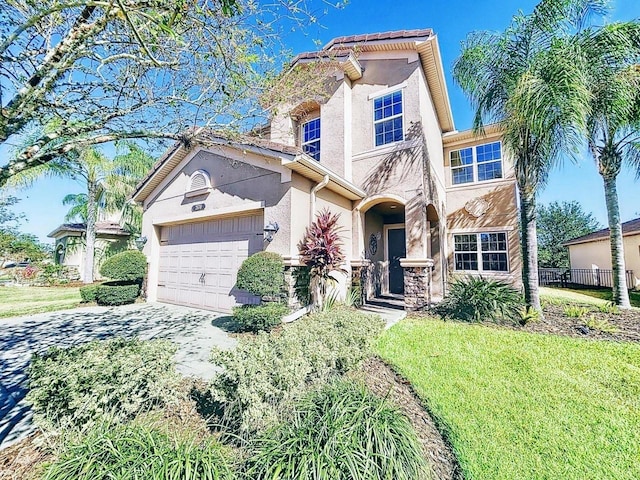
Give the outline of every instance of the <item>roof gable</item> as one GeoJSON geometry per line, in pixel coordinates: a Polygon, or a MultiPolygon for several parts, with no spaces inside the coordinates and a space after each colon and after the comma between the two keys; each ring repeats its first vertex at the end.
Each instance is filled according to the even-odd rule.
{"type": "Polygon", "coordinates": [[[455,129],[437,37],[430,28],[417,30],[405,30],[338,37],[332,40],[320,51],[301,53],[293,59],[292,66],[318,60],[333,59],[341,66],[352,80],[357,78],[361,75],[362,69],[351,54],[356,52],[417,51],[435,107],[441,131],[445,133],[454,131],[455,129]]]}

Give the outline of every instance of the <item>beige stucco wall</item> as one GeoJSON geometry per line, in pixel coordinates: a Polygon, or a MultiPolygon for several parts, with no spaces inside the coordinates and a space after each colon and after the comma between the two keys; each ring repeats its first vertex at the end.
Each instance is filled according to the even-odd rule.
{"type": "Polygon", "coordinates": [[[458,142],[446,143],[444,150],[445,180],[447,187],[446,199],[447,227],[448,232],[446,249],[448,270],[455,274],[453,259],[454,247],[453,234],[491,232],[507,232],[509,267],[509,272],[482,272],[482,276],[491,276],[508,281],[519,287],[521,283],[521,263],[518,208],[517,203],[517,192],[512,163],[502,148],[503,160],[503,179],[452,186],[451,180],[450,155],[451,151],[501,140],[500,133],[495,133],[485,137],[468,139],[458,142]]]}
{"type": "MultiPolygon", "coordinates": [[[[316,184],[280,165],[273,159],[249,152],[229,148],[212,150],[197,148],[174,170],[144,202],[143,229],[142,234],[149,239],[143,251],[149,259],[148,298],[153,301],[156,297],[161,225],[206,221],[207,219],[241,215],[258,210],[263,212],[264,223],[277,222],[280,228],[271,243],[264,243],[265,250],[276,252],[294,263],[298,253],[297,246],[311,217],[310,206],[310,191],[316,184]],[[192,197],[185,195],[190,177],[196,170],[205,170],[211,177],[211,192],[192,197]],[[204,208],[196,212],[192,212],[192,205],[203,204],[204,208]]],[[[316,213],[326,207],[341,215],[340,222],[344,230],[342,236],[347,254],[352,250],[351,229],[351,218],[352,202],[325,188],[317,194],[316,213]]]]}
{"type": "MultiPolygon", "coordinates": [[[[609,270],[612,268],[610,248],[610,243],[608,239],[569,246],[570,263],[572,269],[598,269],[609,270]]],[[[629,285],[630,288],[640,289],[640,234],[628,235],[623,237],[623,243],[625,263],[625,269],[633,271],[634,279],[634,285],[629,285]]]]}
{"type": "MultiPolygon", "coordinates": [[[[99,270],[100,265],[109,256],[131,247],[128,239],[121,236],[117,236],[103,235],[99,234],[96,239],[95,244],[94,269],[94,277],[97,281],[102,279],[99,270]]],[[[76,268],[80,274],[80,278],[84,278],[85,264],[85,251],[84,244],[79,235],[77,236],[68,236],[56,239],[56,245],[62,242],[65,246],[65,254],[63,260],[62,265],[69,267],[76,268]]]]}

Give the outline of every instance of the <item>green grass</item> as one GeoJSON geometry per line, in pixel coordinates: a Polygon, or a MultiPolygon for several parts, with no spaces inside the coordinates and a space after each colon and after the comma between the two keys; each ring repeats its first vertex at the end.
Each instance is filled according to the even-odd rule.
{"type": "MultiPolygon", "coordinates": [[[[612,298],[612,291],[607,289],[573,289],[559,288],[541,287],[540,292],[542,299],[555,303],[571,302],[584,304],[601,305],[611,302],[612,298]]],[[[630,290],[629,295],[632,306],[640,308],[640,292],[630,290]]]]}
{"type": "Polygon", "coordinates": [[[467,479],[640,479],[640,345],[575,339],[427,319],[403,322],[384,333],[378,345],[379,354],[408,379],[429,407],[450,440],[467,479]]]}
{"type": "Polygon", "coordinates": [[[6,286],[0,288],[0,318],[9,317],[61,310],[76,307],[80,302],[79,288],[75,287],[12,287],[6,286]]]}

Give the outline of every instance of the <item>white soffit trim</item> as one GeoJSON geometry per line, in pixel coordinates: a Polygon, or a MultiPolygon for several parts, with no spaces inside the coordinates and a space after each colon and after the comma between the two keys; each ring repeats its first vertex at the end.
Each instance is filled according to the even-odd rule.
{"type": "Polygon", "coordinates": [[[360,200],[366,196],[365,192],[356,186],[325,167],[317,161],[304,154],[298,156],[293,160],[282,159],[282,165],[313,181],[319,182],[323,180],[325,176],[329,175],[329,183],[326,188],[337,193],[350,200],[360,200]]]}

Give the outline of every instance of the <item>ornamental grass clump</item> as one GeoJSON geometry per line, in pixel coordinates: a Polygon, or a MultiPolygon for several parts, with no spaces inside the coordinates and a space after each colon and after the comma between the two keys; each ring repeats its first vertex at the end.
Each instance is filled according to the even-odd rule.
{"type": "Polygon", "coordinates": [[[43,468],[42,480],[94,480],[103,479],[136,480],[148,479],[161,480],[232,480],[238,478],[234,468],[230,449],[211,437],[201,440],[185,432],[173,433],[165,432],[151,425],[137,423],[115,426],[101,426],[90,431],[78,441],[66,445],[56,460],[43,468]]]}
{"type": "Polygon", "coordinates": [[[519,321],[520,313],[524,307],[524,301],[520,292],[508,284],[501,281],[469,276],[455,279],[449,286],[449,290],[442,302],[434,308],[435,312],[444,317],[473,322],[490,321],[519,321]]]}
{"type": "Polygon", "coordinates": [[[146,340],[117,338],[105,341],[96,341],[69,348],[52,347],[46,353],[33,355],[28,372],[29,392],[26,399],[33,407],[35,424],[46,430],[74,429],[82,430],[98,423],[122,423],[132,419],[141,413],[169,404],[177,399],[176,389],[180,378],[175,369],[173,357],[176,349],[170,342],[163,340],[146,340]]]}
{"type": "Polygon", "coordinates": [[[290,407],[293,401],[303,395],[309,388],[345,374],[356,367],[370,354],[373,344],[383,328],[383,321],[347,308],[321,313],[317,313],[285,326],[280,332],[261,333],[254,337],[242,338],[234,350],[213,349],[212,362],[221,369],[211,384],[211,393],[222,416],[222,422],[231,433],[245,437],[263,431],[276,422],[281,411],[290,407]]]}
{"type": "Polygon", "coordinates": [[[339,214],[333,214],[326,208],[317,216],[316,220],[307,227],[303,238],[298,245],[300,261],[309,268],[311,297],[314,305],[317,309],[322,309],[327,290],[328,283],[337,280],[334,276],[336,272],[345,272],[343,265],[346,258],[342,250],[343,245],[340,235],[342,230],[338,223],[339,214]]]}
{"type": "Polygon", "coordinates": [[[291,414],[284,417],[283,421],[258,438],[254,443],[247,467],[247,477],[256,480],[278,479],[283,480],[418,480],[430,478],[421,445],[412,426],[406,417],[384,399],[378,398],[363,387],[348,381],[337,381],[309,394],[297,402],[291,414]]]}

